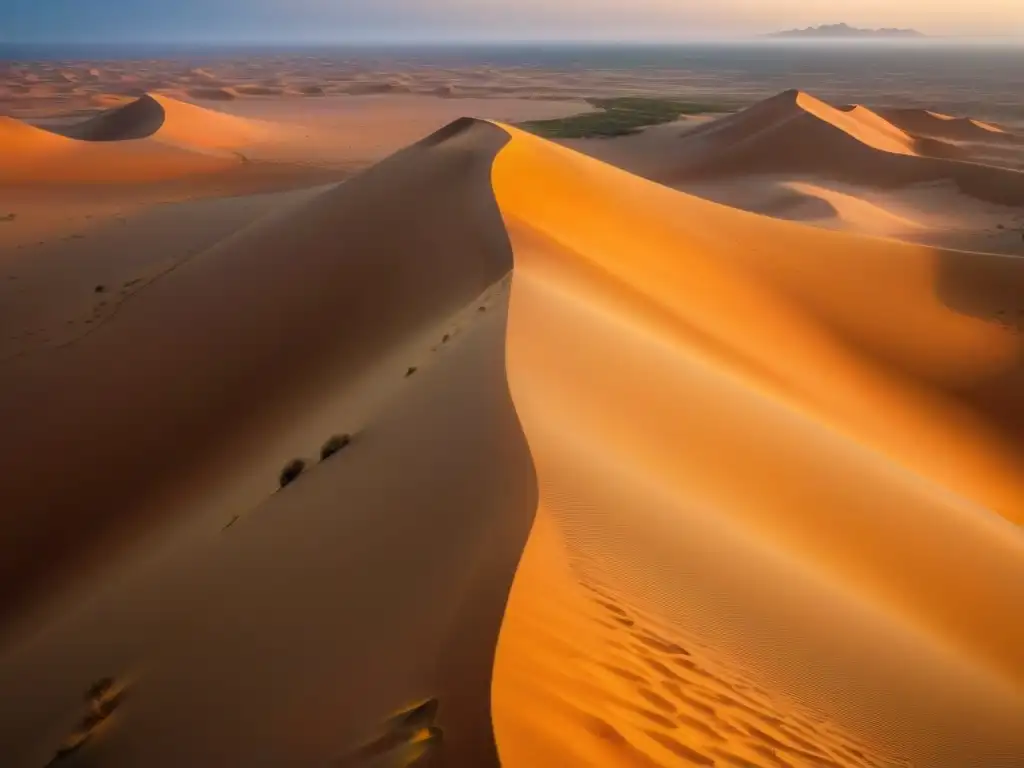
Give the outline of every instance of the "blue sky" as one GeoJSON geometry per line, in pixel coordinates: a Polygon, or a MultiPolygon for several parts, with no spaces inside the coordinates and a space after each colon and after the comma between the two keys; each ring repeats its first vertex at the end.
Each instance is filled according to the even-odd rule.
{"type": "Polygon", "coordinates": [[[275,41],[311,41],[461,39],[618,39],[661,40],[743,36],[790,27],[843,21],[862,26],[911,26],[936,35],[1024,34],[1024,0],[973,0],[970,4],[948,0],[19,0],[0,0],[0,39],[10,42],[275,41]]]}

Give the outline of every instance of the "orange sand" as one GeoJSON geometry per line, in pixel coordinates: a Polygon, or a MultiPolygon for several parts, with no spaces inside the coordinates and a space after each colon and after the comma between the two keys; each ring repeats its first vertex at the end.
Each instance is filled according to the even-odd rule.
{"type": "MultiPolygon", "coordinates": [[[[1024,625],[1014,619],[1024,598],[1024,260],[827,231],[708,202],[503,125],[462,119],[341,184],[246,201],[180,201],[152,216],[124,211],[173,189],[187,199],[287,153],[312,165],[326,125],[304,132],[150,95],[57,134],[3,120],[0,203],[32,201],[0,224],[5,262],[4,326],[25,332],[4,342],[0,386],[7,441],[0,455],[0,616],[0,765],[35,768],[75,748],[67,763],[118,768],[281,764],[440,768],[724,766],[764,768],[906,766],[1018,768],[1024,749],[1024,625]],[[73,201],[90,231],[26,249],[23,235],[44,226],[47,199],[73,201]],[[339,455],[317,459],[325,439],[341,432],[354,436],[339,455]],[[301,456],[309,470],[278,489],[281,466],[301,456]],[[108,197],[73,186],[83,180],[108,182],[108,197]]],[[[810,199],[861,232],[884,234],[929,226],[822,180],[852,177],[878,188],[941,179],[980,199],[1013,201],[1016,172],[930,155],[947,150],[865,108],[838,109],[792,91],[673,140],[665,175],[722,185],[798,171],[814,178],[772,178],[803,207],[810,199]]],[[[195,69],[180,77],[200,87],[260,98],[195,69]]],[[[284,77],[243,85],[268,92],[299,87],[284,77]]]]}

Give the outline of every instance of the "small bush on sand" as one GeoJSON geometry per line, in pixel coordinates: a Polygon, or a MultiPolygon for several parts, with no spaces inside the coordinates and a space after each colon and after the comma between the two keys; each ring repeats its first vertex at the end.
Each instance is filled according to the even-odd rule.
{"type": "Polygon", "coordinates": [[[324,461],[342,450],[350,444],[352,437],[348,434],[342,434],[330,437],[322,446],[320,452],[321,461],[324,461]]]}
{"type": "Polygon", "coordinates": [[[99,701],[105,698],[114,687],[114,680],[110,677],[103,677],[94,682],[87,690],[85,694],[85,699],[87,703],[91,703],[99,701]]]}
{"type": "Polygon", "coordinates": [[[292,483],[306,470],[306,462],[300,459],[295,459],[286,464],[281,471],[279,478],[280,487],[283,488],[292,483]]]}

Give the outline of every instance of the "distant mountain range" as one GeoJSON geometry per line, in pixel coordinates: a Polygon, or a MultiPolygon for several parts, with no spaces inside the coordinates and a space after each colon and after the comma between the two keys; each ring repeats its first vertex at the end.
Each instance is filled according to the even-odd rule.
{"type": "Polygon", "coordinates": [[[919,38],[926,37],[922,33],[912,29],[885,28],[879,29],[865,29],[853,27],[845,23],[839,23],[801,29],[796,29],[772,33],[765,36],[773,38],[919,38]]]}

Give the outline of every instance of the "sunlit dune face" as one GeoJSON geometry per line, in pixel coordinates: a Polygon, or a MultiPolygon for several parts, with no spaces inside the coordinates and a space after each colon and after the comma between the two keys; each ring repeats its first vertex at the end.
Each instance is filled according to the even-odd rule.
{"type": "MultiPolygon", "coordinates": [[[[922,110],[833,105],[799,90],[678,121],[680,103],[635,96],[668,121],[617,136],[542,139],[525,131],[615,123],[603,106],[562,96],[623,85],[619,74],[443,66],[373,71],[311,56],[263,61],[57,67],[17,74],[17,85],[43,84],[45,99],[84,82],[131,83],[131,99],[98,89],[67,95],[103,111],[75,120],[0,119],[0,401],[8,441],[0,477],[0,621],[0,689],[12,703],[0,715],[0,763],[18,768],[75,761],[113,768],[285,764],[376,768],[637,766],[1017,768],[1024,746],[1024,626],[1016,620],[1024,595],[1024,263],[1009,215],[1024,199],[1020,172],[985,159],[1017,156],[1017,129],[922,110]]],[[[607,18],[680,9],[659,2],[630,8],[610,1],[587,10],[607,18]]],[[[663,90],[676,74],[647,69],[634,80],[663,90]]],[[[455,11],[497,14],[498,4],[461,4],[455,11]]],[[[580,8],[550,8],[552,17],[574,19],[580,8]]]]}
{"type": "MultiPolygon", "coordinates": [[[[929,249],[843,237],[745,215],[680,195],[513,131],[513,140],[497,159],[493,183],[513,244],[517,268],[510,311],[508,360],[511,391],[538,469],[542,508],[579,578],[609,581],[628,606],[653,606],[683,638],[688,630],[753,667],[768,664],[802,698],[827,708],[846,726],[900,743],[919,756],[933,749],[930,723],[960,721],[970,700],[1005,734],[1021,703],[1012,691],[1021,673],[1005,619],[1018,595],[1021,548],[1012,528],[993,511],[1014,520],[1024,498],[1020,444],[1008,444],[980,412],[953,397],[954,389],[1014,370],[1022,350],[1020,339],[999,325],[956,307],[968,299],[939,294],[943,257],[929,249]],[[907,714],[940,676],[962,703],[907,714]],[[860,695],[843,695],[848,664],[865,676],[860,695]],[[953,541],[958,555],[986,566],[949,571],[953,541]],[[875,721],[883,687],[892,699],[883,727],[875,721]],[[800,659],[815,658],[816,676],[803,673],[800,659]]],[[[685,753],[699,763],[724,754],[749,760],[751,728],[669,704],[667,723],[690,722],[680,743],[657,728],[664,681],[654,683],[643,663],[631,664],[601,687],[624,691],[599,703],[529,671],[500,646],[494,703],[508,707],[498,721],[499,746],[528,763],[520,739],[530,738],[532,761],[555,760],[560,747],[520,709],[525,696],[549,696],[552,716],[581,730],[576,759],[612,763],[635,750],[656,765],[685,753]],[[627,714],[629,700],[641,708],[638,718],[627,714]]],[[[533,579],[558,580],[537,557],[520,568],[502,641],[511,649],[528,637],[552,654],[558,644],[545,634],[533,579]]],[[[587,638],[588,658],[615,657],[636,613],[628,611],[604,626],[595,616],[560,631],[565,636],[587,638]]],[[[1001,302],[1000,281],[1021,279],[1008,262],[979,256],[978,275],[1010,269],[988,284],[987,301],[1001,302]]],[[[783,723],[800,718],[781,701],[768,706],[783,723]]],[[[820,733],[806,738],[832,756],[820,733]]]]}

